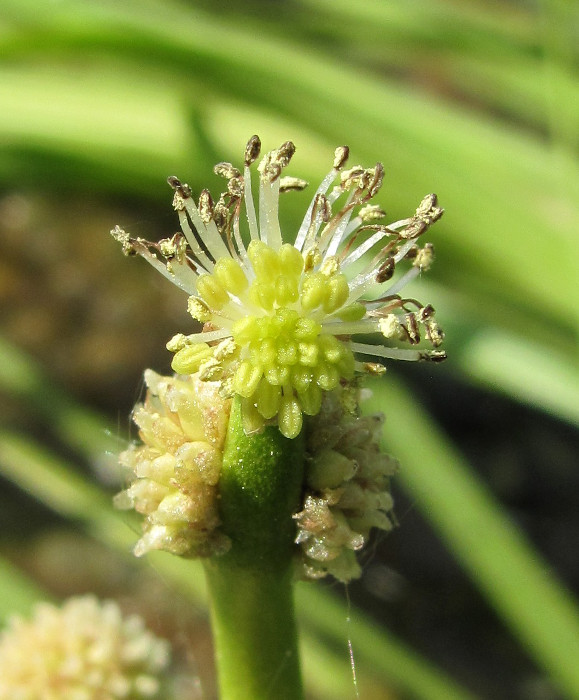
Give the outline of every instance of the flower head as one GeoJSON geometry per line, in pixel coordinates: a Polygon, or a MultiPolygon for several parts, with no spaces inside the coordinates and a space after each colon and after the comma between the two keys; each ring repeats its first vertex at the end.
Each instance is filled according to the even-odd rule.
{"type": "Polygon", "coordinates": [[[38,604],[30,622],[15,616],[0,637],[0,700],[35,700],[41,698],[53,700],[132,700],[148,698],[159,698],[161,687],[160,676],[169,663],[169,650],[168,643],[153,636],[145,627],[140,617],[123,618],[117,605],[112,600],[101,603],[92,596],[69,599],[60,609],[49,603],[38,604]]]}
{"type": "Polygon", "coordinates": [[[281,176],[293,155],[296,147],[289,141],[264,156],[259,165],[259,192],[257,212],[253,195],[250,167],[260,155],[260,141],[255,135],[246,146],[243,173],[228,162],[216,165],[216,172],[228,180],[227,190],[215,204],[207,190],[202,192],[196,205],[189,187],[173,177],[169,178],[182,232],[155,244],[131,236],[118,226],[112,232],[126,253],[139,253],[189,295],[189,313],[204,326],[201,332],[175,336],[167,346],[175,353],[172,367],[179,375],[197,372],[202,380],[220,380],[222,393],[242,397],[246,433],[261,429],[266,422],[276,422],[285,437],[295,437],[302,429],[303,415],[318,415],[324,394],[362,372],[382,373],[385,368],[368,358],[444,359],[444,353],[437,349],[444,336],[436,323],[433,308],[399,295],[404,286],[430,265],[434,255],[430,243],[419,248],[418,239],[443,213],[434,194],[425,196],[413,216],[385,225],[378,223],[385,213],[371,202],[382,185],[384,170],[381,164],[369,169],[358,166],[344,170],[349,148],[336,148],[333,166],[316,191],[298,231],[291,242],[284,242],[278,216],[279,192],[305,187],[304,181],[281,176]],[[434,350],[391,347],[392,342],[418,346],[422,331],[434,350]],[[373,333],[389,341],[389,346],[360,342],[354,337],[373,333]],[[244,203],[247,235],[240,229],[244,203]],[[398,268],[407,263],[410,268],[398,275],[398,268]]]}
{"type": "Polygon", "coordinates": [[[358,409],[361,391],[353,384],[325,394],[319,415],[307,422],[306,447],[307,452],[305,490],[302,510],[293,516],[297,524],[296,544],[300,547],[301,574],[308,578],[320,578],[330,574],[344,582],[360,576],[361,569],[355,555],[367,543],[372,527],[388,532],[396,524],[390,487],[390,478],[398,469],[398,461],[380,451],[379,438],[384,419],[382,415],[360,416],[358,409]]]}
{"type": "Polygon", "coordinates": [[[151,550],[164,550],[181,556],[208,556],[226,551],[229,546],[229,539],[218,531],[220,521],[217,508],[218,484],[222,463],[222,452],[231,402],[219,395],[218,386],[213,382],[201,382],[196,374],[183,377],[163,377],[148,369],[145,374],[147,395],[144,403],[137,405],[132,416],[138,426],[142,444],[132,446],[119,456],[120,463],[127,469],[130,486],[115,497],[115,506],[125,509],[132,508],[146,516],[143,525],[143,534],[134,548],[135,556],[141,556],[151,550]]]}

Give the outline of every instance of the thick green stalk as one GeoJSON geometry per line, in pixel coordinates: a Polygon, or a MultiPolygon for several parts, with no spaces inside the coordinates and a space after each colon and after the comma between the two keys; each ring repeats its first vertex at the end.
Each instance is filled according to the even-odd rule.
{"type": "Polygon", "coordinates": [[[216,654],[221,700],[301,700],[303,694],[297,646],[297,639],[293,605],[291,571],[281,576],[279,571],[268,572],[214,563],[206,567],[211,600],[212,624],[216,654]]]}
{"type": "Polygon", "coordinates": [[[297,648],[297,637],[293,606],[292,574],[295,528],[291,515],[299,509],[303,481],[304,451],[302,436],[292,440],[283,437],[277,428],[267,428],[259,435],[246,436],[243,431],[239,401],[234,400],[225,448],[220,484],[220,506],[223,529],[233,543],[227,555],[210,559],[205,566],[211,601],[211,608],[221,700],[302,700],[303,693],[297,648]]]}

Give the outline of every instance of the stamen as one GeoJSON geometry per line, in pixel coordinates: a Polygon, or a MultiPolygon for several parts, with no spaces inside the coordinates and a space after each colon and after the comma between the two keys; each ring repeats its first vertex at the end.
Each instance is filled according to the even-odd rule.
{"type": "MultiPolygon", "coordinates": [[[[351,202],[355,193],[350,193],[342,210],[336,215],[332,219],[324,231],[321,237],[322,241],[329,239],[328,247],[324,257],[332,256],[336,253],[340,243],[345,236],[352,215],[355,202],[351,202]],[[332,228],[336,229],[332,233],[332,228]],[[330,238],[330,232],[332,234],[330,238]]],[[[321,245],[322,253],[325,246],[321,245]]]]}
{"type": "Polygon", "coordinates": [[[240,220],[239,209],[241,202],[238,202],[233,217],[233,232],[240,262],[244,268],[247,275],[251,269],[246,249],[241,236],[240,231],[239,218],[240,220]]]}
{"type": "Polygon", "coordinates": [[[182,345],[186,345],[201,342],[206,342],[208,343],[217,340],[221,340],[231,336],[231,332],[230,329],[223,328],[212,331],[202,331],[198,333],[186,335],[180,334],[176,335],[170,342],[174,348],[176,346],[172,343],[178,337],[182,340],[182,345]]]}
{"type": "MultiPolygon", "coordinates": [[[[214,262],[210,260],[204,250],[200,247],[195,234],[189,223],[185,210],[178,210],[178,215],[182,231],[185,235],[190,246],[193,254],[199,263],[206,271],[211,272],[214,266],[214,262]]],[[[199,221],[202,223],[199,216],[199,221]]]]}
{"type": "Polygon", "coordinates": [[[355,262],[359,259],[377,243],[384,238],[392,234],[392,232],[385,227],[378,231],[369,238],[362,244],[353,250],[342,262],[343,267],[347,267],[355,262]]]}
{"type": "Polygon", "coordinates": [[[373,356],[408,361],[417,361],[423,358],[423,353],[417,350],[406,349],[402,348],[393,348],[376,345],[355,342],[351,342],[350,347],[354,352],[373,356]]]}
{"type": "Polygon", "coordinates": [[[356,322],[342,322],[326,323],[322,324],[322,333],[329,334],[337,336],[342,335],[347,336],[359,334],[368,334],[379,331],[380,328],[379,321],[367,318],[356,322]]]}
{"type": "Polygon", "coordinates": [[[316,203],[318,196],[322,194],[326,194],[330,186],[335,179],[338,173],[338,170],[334,168],[325,176],[317,189],[307,210],[299,229],[295,240],[294,247],[301,251],[304,249],[304,245],[312,220],[312,212],[316,203]]]}
{"type": "Polygon", "coordinates": [[[259,239],[259,231],[257,223],[254,200],[252,191],[251,176],[251,172],[249,167],[247,164],[244,169],[244,179],[245,203],[246,213],[251,239],[255,240],[259,239]]]}
{"type": "Polygon", "coordinates": [[[278,208],[279,198],[279,177],[272,182],[264,181],[263,176],[260,180],[260,228],[261,240],[269,245],[273,250],[278,251],[282,244],[282,238],[279,220],[278,208]]]}

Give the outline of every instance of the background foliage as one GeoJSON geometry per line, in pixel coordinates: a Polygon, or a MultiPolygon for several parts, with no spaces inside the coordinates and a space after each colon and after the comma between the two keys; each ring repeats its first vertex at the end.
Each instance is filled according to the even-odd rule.
{"type": "MultiPolygon", "coordinates": [[[[327,170],[336,144],[349,143],[353,162],[386,164],[386,181],[379,200],[394,219],[409,214],[426,192],[436,191],[447,213],[432,232],[438,256],[433,271],[415,285],[414,296],[433,302],[447,335],[450,359],[443,367],[391,367],[384,381],[375,385],[371,407],[386,411],[385,445],[404,465],[396,486],[400,529],[374,544],[361,581],[350,586],[348,603],[340,586],[301,585],[298,594],[308,692],[312,698],[355,698],[347,643],[352,641],[360,698],[579,698],[579,613],[570,592],[579,583],[577,319],[579,88],[579,5],[565,0],[456,1],[450,0],[264,0],[258,2],[127,0],[0,0],[0,389],[1,405],[0,614],[28,610],[35,599],[92,591],[140,611],[177,646],[182,693],[202,692],[190,675],[199,671],[204,698],[214,697],[202,578],[197,566],[159,555],[135,562],[129,552],[139,524],[112,511],[109,497],[121,478],[113,456],[131,437],[128,414],[139,393],[143,368],[168,371],[167,337],[188,327],[182,296],[140,262],[124,260],[107,232],[117,221],[136,234],[157,239],[177,230],[165,177],[174,173],[199,190],[221,191],[211,168],[219,160],[239,161],[247,138],[257,132],[268,149],[290,138],[298,147],[291,171],[315,184],[327,170]]],[[[284,198],[285,227],[294,227],[310,194],[284,198]]]]}

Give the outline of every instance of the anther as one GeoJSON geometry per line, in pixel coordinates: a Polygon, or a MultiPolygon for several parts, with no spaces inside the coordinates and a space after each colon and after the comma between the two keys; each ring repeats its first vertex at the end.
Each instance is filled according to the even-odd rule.
{"type": "Polygon", "coordinates": [[[415,313],[410,313],[406,315],[406,324],[404,327],[408,335],[408,341],[413,345],[420,343],[420,336],[418,324],[415,313]]]}
{"type": "Polygon", "coordinates": [[[432,305],[428,304],[428,305],[422,307],[417,313],[418,322],[423,323],[434,315],[435,311],[432,305]]]}
{"type": "Polygon", "coordinates": [[[438,200],[436,194],[433,193],[425,196],[416,211],[415,217],[425,221],[429,226],[440,219],[445,210],[438,206],[438,200]]]}
{"type": "Polygon", "coordinates": [[[282,178],[280,178],[280,182],[279,189],[280,193],[291,191],[300,191],[304,189],[308,186],[308,182],[302,179],[294,177],[289,176],[285,176],[282,178]]]}
{"type": "Polygon", "coordinates": [[[373,180],[369,183],[368,189],[370,197],[374,197],[377,193],[381,187],[383,182],[384,176],[384,167],[382,163],[377,163],[374,170],[373,180]]]}
{"type": "MultiPolygon", "coordinates": [[[[365,222],[382,218],[386,215],[385,211],[378,205],[367,205],[359,210],[358,214],[364,223],[365,222]]],[[[381,227],[385,230],[387,230],[386,227],[381,227]]]]}
{"type": "Polygon", "coordinates": [[[227,179],[237,178],[241,175],[240,171],[236,168],[230,163],[226,162],[220,162],[214,166],[214,173],[227,179]]]}
{"type": "Polygon", "coordinates": [[[393,257],[389,256],[380,266],[376,274],[375,279],[377,283],[382,283],[391,279],[394,273],[395,269],[395,261],[393,257]]]}
{"type": "Polygon", "coordinates": [[[428,229],[428,225],[425,221],[421,219],[413,218],[407,227],[406,227],[399,232],[400,237],[406,239],[418,238],[421,235],[428,229]]]}
{"type": "Polygon", "coordinates": [[[210,222],[213,217],[213,213],[214,203],[210,193],[206,188],[200,193],[199,202],[199,211],[202,221],[206,224],[210,222]]]}
{"type": "Polygon", "coordinates": [[[235,199],[240,199],[243,195],[243,191],[244,185],[242,177],[234,177],[229,180],[228,185],[228,193],[235,199]]]}
{"type": "Polygon", "coordinates": [[[349,156],[349,146],[342,146],[335,149],[333,167],[335,170],[339,170],[343,167],[347,160],[349,156]]]}
{"type": "Polygon", "coordinates": [[[433,350],[422,353],[419,358],[422,360],[438,363],[445,361],[447,358],[447,352],[440,350],[433,350]]]}
{"type": "Polygon", "coordinates": [[[295,152],[296,148],[293,142],[287,141],[282,144],[277,151],[277,157],[276,159],[279,164],[281,168],[285,168],[289,163],[295,152]]]}
{"type": "Polygon", "coordinates": [[[379,363],[369,362],[364,362],[362,368],[363,366],[363,371],[371,375],[376,376],[380,376],[384,374],[387,370],[385,366],[379,363]]]}
{"type": "Polygon", "coordinates": [[[246,146],[245,152],[244,161],[245,166],[249,167],[259,156],[261,149],[261,142],[258,136],[254,134],[249,140],[246,146]]]}
{"type": "Polygon", "coordinates": [[[173,176],[169,176],[167,179],[168,184],[184,199],[191,197],[192,191],[188,184],[182,183],[177,177],[173,176]]]}
{"type": "Polygon", "coordinates": [[[229,218],[229,214],[227,209],[225,205],[220,201],[215,206],[213,212],[213,219],[219,230],[222,231],[226,229],[228,222],[229,218]]]}

